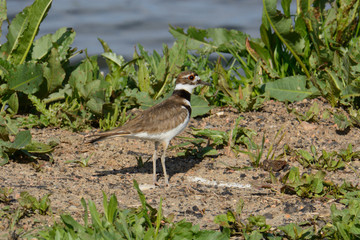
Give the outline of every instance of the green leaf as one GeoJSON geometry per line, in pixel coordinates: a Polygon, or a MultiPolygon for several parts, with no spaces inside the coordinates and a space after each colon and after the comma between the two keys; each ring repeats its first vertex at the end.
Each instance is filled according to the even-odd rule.
{"type": "Polygon", "coordinates": [[[133,183],[134,187],[137,191],[138,195],[140,199],[140,201],[142,205],[142,209],[144,216],[145,219],[149,226],[153,226],[152,225],[151,221],[147,212],[147,205],[145,196],[140,189],[138,184],[136,180],[134,178],[133,183]]]}
{"type": "MultiPolygon", "coordinates": [[[[8,163],[9,161],[9,157],[7,153],[6,153],[0,148],[0,166],[2,166],[8,163]]],[[[0,145],[1,147],[1,141],[2,141],[0,138],[0,145]]]]}
{"type": "MultiPolygon", "coordinates": [[[[72,72],[69,81],[70,86],[78,91],[81,97],[83,97],[86,99],[93,95],[98,90],[97,87],[99,87],[100,82],[94,83],[92,83],[94,79],[98,78],[97,77],[98,71],[97,60],[97,56],[92,56],[94,57],[87,58],[72,72]],[[91,84],[91,86],[88,85],[91,84]]],[[[93,82],[97,81],[101,80],[96,80],[93,82]]]]}
{"type": "MultiPolygon", "coordinates": [[[[299,56],[304,54],[305,45],[305,41],[300,34],[295,31],[292,25],[293,20],[288,16],[283,15],[276,9],[277,5],[277,0],[263,0],[264,13],[268,21],[273,29],[275,33],[281,41],[287,48],[292,54],[297,61],[301,66],[304,72],[309,79],[311,76],[306,66],[300,58],[299,56]]],[[[286,0],[283,6],[287,6],[286,0]]],[[[288,11],[287,9],[284,10],[288,11]]]]}
{"type": "Polygon", "coordinates": [[[18,112],[19,106],[19,102],[17,93],[16,92],[12,94],[8,100],[9,107],[11,110],[12,114],[16,114],[18,112]]]}
{"type": "Polygon", "coordinates": [[[75,32],[72,28],[68,28],[64,27],[59,29],[53,34],[49,34],[45,35],[38,39],[34,41],[32,52],[32,59],[41,59],[47,55],[49,52],[50,54],[51,49],[55,48],[58,52],[59,57],[60,61],[67,60],[67,57],[68,51],[75,38],[76,33],[75,32]]]}
{"type": "Polygon", "coordinates": [[[102,113],[103,106],[105,103],[105,101],[99,98],[94,97],[92,98],[87,102],[86,101],[86,106],[88,107],[90,111],[99,115],[102,113]]]}
{"type": "Polygon", "coordinates": [[[191,117],[195,117],[203,115],[209,112],[213,107],[214,106],[209,106],[208,102],[199,96],[195,95],[194,94],[191,98],[191,106],[192,110],[191,117]]]}
{"type": "Polygon", "coordinates": [[[35,0],[33,4],[28,8],[25,9],[23,13],[27,16],[24,20],[25,23],[27,20],[27,25],[21,35],[18,39],[18,47],[16,48],[16,52],[13,56],[13,63],[18,64],[22,64],[25,60],[30,49],[33,43],[34,39],[38,32],[40,24],[45,17],[47,13],[51,6],[52,0],[35,0]]]}
{"type": "MultiPolygon", "coordinates": [[[[5,139],[3,140],[7,140],[9,139],[5,137],[7,136],[2,135],[4,134],[8,135],[9,134],[14,135],[18,133],[18,128],[16,122],[10,119],[10,116],[6,116],[5,118],[0,118],[0,127],[4,126],[6,128],[0,131],[0,138],[5,139]]],[[[2,129],[1,127],[0,129],[2,129]]]]}
{"type": "Polygon", "coordinates": [[[14,149],[21,149],[25,147],[26,146],[31,143],[31,138],[32,138],[31,134],[29,130],[25,130],[27,131],[22,131],[18,133],[15,137],[15,139],[11,146],[14,149]]]}
{"type": "Polygon", "coordinates": [[[62,83],[66,75],[64,70],[61,65],[60,60],[59,54],[56,48],[52,48],[51,51],[50,57],[47,65],[44,65],[43,69],[44,73],[44,76],[47,81],[47,93],[51,93],[53,92],[58,88],[62,86],[62,83]]]}
{"type": "Polygon", "coordinates": [[[101,56],[102,56],[108,60],[109,60],[113,63],[114,63],[120,68],[122,68],[124,64],[124,62],[125,62],[123,57],[116,54],[117,53],[109,52],[104,52],[106,53],[102,53],[101,56]]]}
{"type": "Polygon", "coordinates": [[[307,89],[306,86],[307,78],[303,75],[296,76],[288,77],[264,84],[265,92],[269,93],[271,97],[276,99],[280,101],[290,101],[290,102],[303,100],[303,99],[307,98],[316,93],[316,90],[313,86],[311,89],[307,89]]]}
{"type": "Polygon", "coordinates": [[[236,48],[241,50],[245,50],[245,41],[248,35],[236,30],[228,30],[224,28],[210,28],[205,30],[201,29],[197,29],[194,27],[189,27],[186,34],[182,28],[175,28],[171,26],[169,28],[170,33],[179,41],[184,41],[186,44],[188,49],[195,50],[200,50],[206,53],[211,53],[216,51],[229,53],[229,49],[234,47],[237,42],[236,48]],[[212,41],[207,40],[211,39],[212,41]]]}
{"type": "Polygon", "coordinates": [[[43,81],[43,73],[41,65],[34,63],[24,63],[26,64],[17,65],[14,69],[9,72],[8,84],[10,89],[23,92],[23,93],[28,94],[32,94],[37,93],[39,89],[41,84],[43,81]]]}
{"type": "Polygon", "coordinates": [[[7,19],[7,15],[6,0],[0,0],[0,37],[1,35],[1,29],[3,21],[7,19]]]}
{"type": "Polygon", "coordinates": [[[341,113],[338,114],[334,113],[333,115],[335,124],[337,125],[338,129],[342,131],[344,130],[350,126],[352,126],[352,124],[347,117],[347,116],[341,113]]]}
{"type": "Polygon", "coordinates": [[[74,229],[74,231],[84,231],[84,227],[79,223],[73,219],[70,215],[60,215],[61,219],[66,226],[72,229],[74,229]]]}
{"type": "Polygon", "coordinates": [[[138,60],[138,68],[139,66],[138,73],[138,83],[140,91],[148,93],[150,92],[150,79],[149,72],[145,64],[145,62],[142,58],[141,60],[138,60]]]}
{"type": "Polygon", "coordinates": [[[93,201],[89,200],[88,203],[89,208],[92,221],[94,227],[99,230],[103,230],[104,228],[102,224],[102,222],[100,218],[100,214],[97,210],[95,205],[93,201]]]}
{"type": "Polygon", "coordinates": [[[15,16],[8,28],[8,32],[6,38],[7,38],[7,42],[1,46],[1,54],[5,56],[8,61],[11,59],[13,53],[18,46],[19,44],[20,39],[23,35],[24,32],[28,25],[28,16],[27,14],[29,10],[28,11],[28,7],[21,12],[15,16]]]}
{"type": "Polygon", "coordinates": [[[53,151],[53,148],[47,144],[39,142],[31,142],[25,146],[25,150],[26,150],[30,153],[48,153],[53,151]]]}

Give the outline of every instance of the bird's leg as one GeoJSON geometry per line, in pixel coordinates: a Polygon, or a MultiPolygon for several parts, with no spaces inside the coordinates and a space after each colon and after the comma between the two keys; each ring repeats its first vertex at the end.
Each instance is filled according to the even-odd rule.
{"type": "Polygon", "coordinates": [[[165,160],[166,151],[169,143],[167,142],[162,142],[163,148],[163,152],[161,158],[161,162],[163,170],[165,180],[165,184],[166,186],[170,186],[168,181],[168,177],[166,169],[165,160]]]}
{"type": "Polygon", "coordinates": [[[152,157],[153,165],[153,181],[154,185],[158,185],[157,183],[156,168],[157,155],[157,151],[159,143],[160,142],[155,142],[155,148],[154,153],[152,157]]]}

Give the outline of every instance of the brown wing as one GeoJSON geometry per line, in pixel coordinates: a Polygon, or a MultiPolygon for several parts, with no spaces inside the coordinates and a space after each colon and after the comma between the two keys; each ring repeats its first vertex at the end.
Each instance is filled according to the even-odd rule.
{"type": "Polygon", "coordinates": [[[127,131],[131,133],[136,133],[143,132],[154,133],[174,128],[183,122],[188,116],[188,109],[181,107],[185,105],[183,99],[172,96],[164,101],[146,110],[139,115],[138,116],[121,127],[117,130],[123,131],[127,131]]]}
{"type": "Polygon", "coordinates": [[[109,137],[122,136],[130,136],[133,134],[141,132],[156,133],[161,131],[168,130],[174,128],[183,122],[187,118],[189,113],[188,108],[191,106],[187,106],[183,99],[172,96],[164,101],[152,107],[147,109],[134,118],[129,121],[124,125],[120,127],[104,132],[96,134],[90,137],[94,137],[96,138],[88,141],[91,142],[95,142],[109,137]]]}

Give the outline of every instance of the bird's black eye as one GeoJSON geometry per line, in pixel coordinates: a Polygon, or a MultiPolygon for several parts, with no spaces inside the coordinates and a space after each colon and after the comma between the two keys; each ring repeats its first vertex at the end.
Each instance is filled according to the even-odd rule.
{"type": "Polygon", "coordinates": [[[190,80],[194,80],[194,75],[191,75],[187,78],[190,80]]]}

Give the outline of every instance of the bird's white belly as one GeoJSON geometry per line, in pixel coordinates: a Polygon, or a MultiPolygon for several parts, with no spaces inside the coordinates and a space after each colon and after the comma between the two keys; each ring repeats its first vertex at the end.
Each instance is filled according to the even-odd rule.
{"type": "Polygon", "coordinates": [[[174,137],[183,131],[186,127],[189,121],[190,117],[191,116],[188,116],[183,123],[182,123],[175,128],[172,129],[165,132],[158,133],[154,133],[142,132],[132,135],[132,137],[150,140],[157,141],[166,141],[168,142],[174,137]]]}

